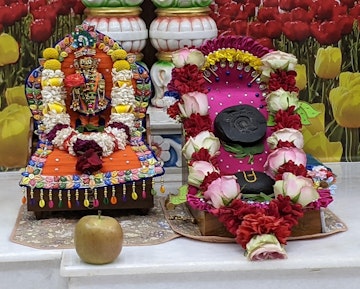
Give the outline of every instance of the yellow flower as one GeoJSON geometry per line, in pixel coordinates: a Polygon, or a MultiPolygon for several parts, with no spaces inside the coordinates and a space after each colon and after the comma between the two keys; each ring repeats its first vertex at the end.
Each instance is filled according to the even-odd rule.
{"type": "Polygon", "coordinates": [[[133,107],[130,105],[118,105],[114,107],[114,112],[119,113],[128,113],[132,111],[133,107]]]}
{"type": "Polygon", "coordinates": [[[296,87],[300,88],[298,89],[300,90],[302,90],[306,87],[307,83],[306,65],[302,64],[298,64],[295,66],[296,74],[297,72],[296,81],[296,87]]]}
{"type": "Polygon", "coordinates": [[[57,59],[59,57],[59,53],[57,49],[55,48],[46,48],[43,52],[43,57],[46,59],[57,59]]]}
{"type": "Polygon", "coordinates": [[[28,106],[27,100],[25,94],[25,86],[23,85],[19,86],[16,86],[11,88],[7,88],[5,92],[5,96],[7,104],[9,105],[14,104],[16,103],[24,106],[28,106]]]}
{"type": "Polygon", "coordinates": [[[308,154],[312,155],[317,159],[322,162],[337,162],[341,161],[342,154],[343,152],[343,148],[341,142],[330,142],[326,136],[324,132],[318,132],[312,135],[309,130],[305,127],[302,132],[304,137],[304,151],[308,154]]]}
{"type": "Polygon", "coordinates": [[[55,71],[56,70],[61,70],[61,62],[55,59],[49,59],[44,62],[44,68],[47,69],[51,69],[55,71]]]}
{"type": "Polygon", "coordinates": [[[325,48],[318,48],[317,54],[314,66],[315,72],[320,78],[327,79],[333,79],[338,76],[341,71],[342,57],[340,48],[329,46],[325,48]]]}
{"type": "Polygon", "coordinates": [[[15,103],[8,106],[2,111],[0,113],[0,166],[8,167],[9,168],[22,167],[26,165],[29,152],[29,139],[31,112],[28,107],[17,104],[15,103]]]}
{"type": "Polygon", "coordinates": [[[111,55],[112,61],[121,60],[122,60],[126,59],[127,55],[127,52],[123,49],[116,49],[118,50],[114,50],[111,55]]]}
{"type": "Polygon", "coordinates": [[[46,114],[50,112],[50,111],[58,114],[66,112],[66,107],[60,103],[56,102],[52,103],[49,103],[43,110],[43,114],[46,114]]]}
{"type": "Polygon", "coordinates": [[[15,63],[18,61],[20,54],[19,50],[19,46],[16,40],[10,35],[6,33],[2,33],[1,35],[0,33],[0,66],[3,66],[8,64],[15,63]]]}
{"type": "Polygon", "coordinates": [[[360,97],[359,99],[360,91],[360,73],[342,72],[339,77],[339,86],[331,90],[329,95],[329,99],[332,109],[334,118],[339,125],[343,127],[352,128],[360,128],[360,97]]]}
{"type": "Polygon", "coordinates": [[[126,70],[130,69],[130,65],[128,61],[124,60],[118,60],[114,62],[113,67],[118,71],[123,70],[127,69],[126,70]]]}

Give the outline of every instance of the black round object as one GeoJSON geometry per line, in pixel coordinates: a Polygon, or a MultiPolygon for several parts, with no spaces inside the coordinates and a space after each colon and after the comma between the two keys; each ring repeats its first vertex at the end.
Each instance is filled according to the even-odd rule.
{"type": "Polygon", "coordinates": [[[264,115],[254,107],[250,105],[235,105],[222,110],[215,118],[214,123],[214,133],[219,139],[226,143],[235,143],[247,146],[251,145],[261,140],[265,136],[267,127],[267,121],[264,115]]]}
{"type": "Polygon", "coordinates": [[[246,194],[258,194],[263,193],[267,195],[269,195],[273,194],[273,186],[275,183],[275,181],[265,173],[257,171],[245,171],[237,173],[235,175],[240,186],[241,193],[246,194]]]}

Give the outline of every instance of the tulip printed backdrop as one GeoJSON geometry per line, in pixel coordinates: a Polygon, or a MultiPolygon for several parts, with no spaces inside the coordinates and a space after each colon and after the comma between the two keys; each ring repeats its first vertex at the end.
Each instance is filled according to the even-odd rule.
{"type": "Polygon", "coordinates": [[[26,100],[24,82],[30,71],[39,65],[39,60],[42,56],[42,52],[46,47],[50,47],[79,24],[83,21],[84,6],[80,0],[55,0],[51,1],[43,0],[0,0],[0,171],[25,166],[28,157],[30,122],[31,114],[26,100]]]}
{"type": "Polygon", "coordinates": [[[297,85],[302,88],[300,92],[300,99],[310,102],[321,113],[317,119],[303,129],[305,140],[305,151],[313,155],[324,162],[341,161],[360,161],[359,149],[360,107],[358,96],[360,85],[359,60],[360,44],[359,39],[360,1],[346,0],[248,0],[241,1],[223,0],[215,0],[211,6],[213,19],[216,21],[220,34],[246,35],[255,38],[262,44],[268,47],[294,54],[298,58],[297,77],[297,85]]]}
{"type": "MultiPolygon", "coordinates": [[[[304,127],[302,132],[305,138],[305,151],[313,155],[323,162],[344,161],[360,161],[359,149],[360,107],[357,97],[360,86],[359,56],[360,48],[359,37],[360,1],[347,0],[215,0],[210,6],[212,18],[216,21],[220,34],[246,35],[257,39],[262,45],[293,54],[297,57],[299,64],[296,69],[297,73],[297,85],[302,88],[300,92],[300,99],[310,102],[320,113],[317,118],[311,120],[311,125],[304,127]]],[[[22,154],[17,153],[9,154],[12,149],[5,149],[5,144],[11,148],[21,139],[25,144],[30,126],[29,115],[20,122],[14,111],[21,113],[16,105],[26,105],[24,91],[22,86],[30,70],[37,66],[43,49],[51,46],[84,20],[84,6],[81,0],[0,0],[0,146],[8,153],[4,156],[1,152],[0,163],[0,170],[23,166],[26,162],[24,158],[26,145],[22,154]]],[[[150,0],[145,0],[144,4],[150,6],[150,0]]]]}

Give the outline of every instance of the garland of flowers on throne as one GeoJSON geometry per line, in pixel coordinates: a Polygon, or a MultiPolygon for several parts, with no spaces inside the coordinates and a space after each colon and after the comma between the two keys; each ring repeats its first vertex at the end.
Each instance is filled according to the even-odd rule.
{"type": "Polygon", "coordinates": [[[41,79],[42,89],[41,93],[44,105],[43,116],[40,127],[44,138],[51,142],[53,146],[59,149],[68,151],[70,155],[78,157],[76,169],[84,173],[90,174],[102,167],[102,157],[109,157],[114,151],[125,149],[126,145],[130,140],[130,136],[136,132],[135,119],[132,109],[135,102],[135,93],[131,82],[133,74],[130,68],[130,63],[126,60],[127,52],[119,47],[112,50],[111,57],[113,64],[111,73],[112,77],[111,102],[105,96],[105,81],[103,75],[97,71],[97,65],[100,60],[95,57],[96,49],[89,47],[84,47],[75,52],[74,66],[76,70],[74,74],[65,75],[61,68],[61,63],[59,59],[59,52],[54,48],[46,48],[43,53],[45,60],[41,79]],[[95,121],[95,125],[105,124],[100,114],[107,108],[110,102],[111,108],[110,118],[105,127],[101,128],[96,132],[82,132],[82,127],[93,127],[90,123],[95,121]],[[66,111],[66,104],[67,92],[66,87],[70,89],[72,98],[71,109],[79,114],[77,121],[77,128],[72,128],[70,116],[66,111]],[[85,160],[91,160],[91,164],[87,163],[84,167],[79,166],[85,160]]]}

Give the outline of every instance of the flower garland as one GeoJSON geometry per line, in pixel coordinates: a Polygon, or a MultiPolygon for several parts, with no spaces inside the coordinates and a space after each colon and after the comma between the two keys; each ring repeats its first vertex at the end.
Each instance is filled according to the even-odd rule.
{"type": "MultiPolygon", "coordinates": [[[[110,39],[106,39],[102,42],[96,42],[92,35],[91,27],[81,27],[85,30],[79,30],[70,37],[64,39],[54,48],[48,48],[44,50],[43,55],[45,59],[43,66],[41,81],[42,87],[41,93],[44,105],[41,129],[44,138],[52,143],[57,148],[68,151],[71,155],[79,157],[75,168],[83,173],[90,174],[99,170],[102,166],[102,157],[110,156],[115,150],[124,150],[131,136],[136,130],[135,125],[135,117],[132,111],[135,100],[135,93],[131,82],[133,74],[130,68],[130,63],[126,60],[127,54],[117,43],[110,39]],[[112,75],[111,105],[112,109],[109,121],[101,132],[83,133],[71,127],[70,116],[66,111],[65,101],[66,97],[66,86],[72,89],[84,86],[84,79],[79,73],[65,76],[61,69],[61,62],[71,51],[86,56],[93,57],[95,53],[95,47],[102,50],[112,57],[113,62],[112,75]],[[85,37],[90,47],[80,46],[85,37]],[[78,46],[81,49],[75,50],[78,46]],[[108,43],[107,47],[104,43],[108,43]]],[[[97,105],[102,109],[106,108],[107,102],[106,98],[100,98],[97,105]]],[[[73,110],[78,110],[77,106],[73,104],[73,110]]],[[[102,84],[98,82],[98,87],[102,84]]]]}
{"type": "MultiPolygon", "coordinates": [[[[173,59],[176,67],[172,70],[172,78],[168,88],[179,92],[181,98],[167,109],[169,116],[183,123],[185,142],[183,149],[183,154],[188,164],[189,173],[188,184],[180,189],[179,195],[169,200],[175,204],[186,201],[191,207],[209,212],[217,217],[245,250],[249,260],[257,260],[286,258],[284,247],[293,227],[303,215],[305,209],[325,207],[331,202],[335,179],[331,171],[321,165],[314,167],[307,167],[307,157],[302,149],[303,141],[301,130],[302,124],[308,122],[308,118],[316,114],[307,103],[299,101],[295,77],[296,77],[295,66],[298,60],[292,55],[277,51],[271,51],[260,57],[242,49],[222,47],[225,43],[232,43],[222,38],[206,44],[214,47],[214,51],[205,55],[200,55],[198,50],[185,48],[173,54],[173,59]],[[272,126],[272,134],[266,139],[271,150],[264,165],[264,172],[275,180],[273,196],[258,195],[258,199],[250,199],[243,195],[235,175],[223,175],[219,169],[217,157],[221,145],[219,140],[213,133],[213,121],[209,118],[207,92],[204,88],[205,81],[211,82],[207,77],[216,71],[216,65],[227,65],[231,67],[239,65],[248,72],[254,69],[254,77],[263,93],[269,114],[267,126],[272,126]]],[[[253,43],[251,39],[238,37],[233,43],[249,42],[253,43]]]]}

